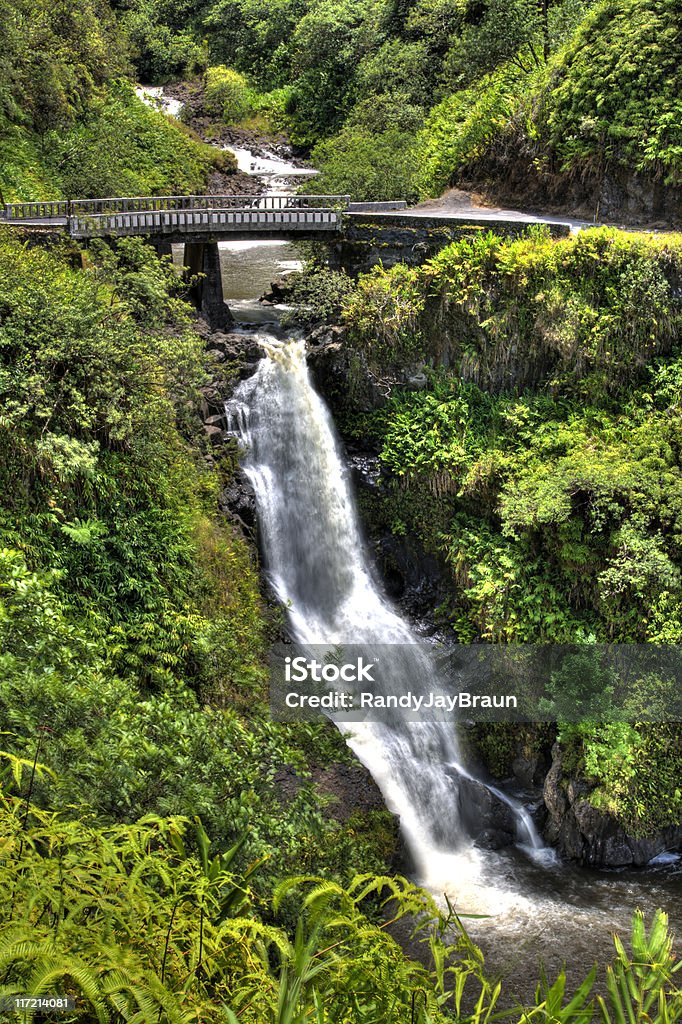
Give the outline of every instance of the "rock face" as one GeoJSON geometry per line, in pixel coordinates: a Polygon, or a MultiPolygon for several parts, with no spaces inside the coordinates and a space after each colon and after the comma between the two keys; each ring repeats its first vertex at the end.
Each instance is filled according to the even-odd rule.
{"type": "MultiPolygon", "coordinates": [[[[376,530],[369,521],[370,534],[369,547],[385,590],[391,600],[398,603],[422,636],[435,636],[439,630],[433,620],[433,610],[444,601],[447,591],[441,564],[437,558],[426,551],[413,534],[397,535],[385,529],[376,530]]],[[[376,453],[358,444],[351,444],[346,453],[346,461],[349,466],[354,487],[359,494],[366,493],[370,499],[381,499],[387,485],[387,478],[376,453]]]]}
{"type": "Polygon", "coordinates": [[[682,189],[664,183],[663,178],[647,177],[622,164],[613,163],[604,169],[596,165],[580,174],[569,171],[562,172],[555,161],[548,162],[541,143],[519,134],[502,144],[497,140],[483,151],[478,159],[462,172],[459,184],[461,188],[482,192],[488,200],[508,206],[543,210],[596,222],[607,221],[635,226],[668,230],[682,226],[682,189]]]}
{"type": "Polygon", "coordinates": [[[545,779],[544,799],[548,812],[548,822],[544,836],[564,856],[587,866],[613,868],[631,866],[642,867],[660,853],[682,848],[682,824],[662,830],[652,837],[641,839],[629,835],[620,823],[609,813],[593,806],[589,799],[591,790],[587,783],[564,777],[560,748],[556,745],[553,750],[553,764],[545,779]]]}
{"type": "MultiPolygon", "coordinates": [[[[362,819],[376,812],[384,812],[389,835],[392,839],[388,866],[391,870],[402,873],[411,870],[410,858],[399,831],[399,818],[386,810],[381,792],[367,769],[361,763],[351,764],[333,762],[329,764],[312,766],[311,776],[315,789],[327,801],[321,813],[325,817],[345,824],[354,819],[362,819]]],[[[280,800],[284,803],[292,802],[306,783],[292,765],[285,765],[274,775],[274,784],[280,800]]]]}
{"type": "MultiPolygon", "coordinates": [[[[230,439],[225,411],[225,403],[233,392],[236,380],[245,378],[252,374],[259,360],[264,353],[252,334],[237,332],[211,332],[207,325],[200,323],[199,329],[206,342],[207,351],[214,364],[216,376],[211,383],[201,388],[199,411],[209,451],[204,458],[208,465],[215,466],[230,439]]],[[[255,541],[257,534],[256,501],[252,487],[241,470],[237,470],[224,488],[219,499],[219,508],[249,540],[255,541]]]]}
{"type": "MultiPolygon", "coordinates": [[[[471,222],[464,219],[454,221],[450,218],[435,215],[414,217],[382,213],[378,217],[368,213],[351,213],[346,215],[347,222],[343,234],[329,247],[330,263],[334,268],[342,268],[353,277],[366,272],[381,263],[386,269],[402,262],[410,266],[419,266],[453,241],[474,237],[481,233],[481,221],[477,219],[476,210],[470,210],[471,222]]],[[[528,225],[522,221],[516,222],[502,215],[497,220],[488,215],[484,222],[484,228],[508,236],[521,235],[528,225]]],[[[569,232],[568,225],[550,224],[547,229],[556,237],[566,236],[569,232]]]]}
{"type": "Polygon", "coordinates": [[[316,386],[324,396],[334,413],[350,406],[353,410],[369,411],[379,408],[384,404],[396,386],[410,390],[423,390],[427,383],[424,360],[380,376],[370,370],[361,353],[351,349],[346,343],[346,332],[342,326],[317,327],[306,339],[308,347],[308,364],[316,386]]]}
{"type": "Polygon", "coordinates": [[[510,807],[486,787],[483,783],[460,776],[458,783],[459,789],[458,795],[460,815],[463,826],[479,847],[490,849],[499,849],[514,843],[516,829],[514,815],[510,807]]]}
{"type": "Polygon", "coordinates": [[[257,516],[255,492],[243,473],[239,471],[221,493],[219,500],[219,507],[224,513],[229,515],[232,520],[249,539],[255,539],[257,535],[257,516]]]}

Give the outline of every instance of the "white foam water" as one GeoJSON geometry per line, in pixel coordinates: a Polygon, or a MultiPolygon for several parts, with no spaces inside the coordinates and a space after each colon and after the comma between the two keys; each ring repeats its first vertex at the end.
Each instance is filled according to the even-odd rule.
{"type": "MultiPolygon", "coordinates": [[[[287,611],[292,634],[300,644],[361,645],[382,645],[382,659],[392,659],[382,674],[416,693],[426,692],[438,685],[432,664],[412,630],[375,583],[365,552],[349,481],[328,409],[310,382],[303,341],[258,336],[268,354],[251,377],[240,384],[226,409],[230,428],[241,440],[245,449],[243,466],[256,494],[264,560],[274,590],[287,611]]],[[[471,845],[460,823],[458,778],[463,774],[454,728],[446,722],[406,722],[400,718],[340,725],[350,745],[374,777],[389,808],[397,815],[419,879],[436,889],[460,889],[465,878],[472,882],[480,873],[480,854],[471,845]]],[[[531,820],[520,804],[496,790],[496,795],[511,807],[518,824],[519,840],[535,852],[544,849],[531,820]]]]}

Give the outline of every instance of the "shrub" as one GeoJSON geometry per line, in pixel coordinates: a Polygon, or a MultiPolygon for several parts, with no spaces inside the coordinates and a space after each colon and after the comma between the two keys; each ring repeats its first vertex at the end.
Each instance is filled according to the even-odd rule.
{"type": "Polygon", "coordinates": [[[245,78],[240,73],[222,65],[218,65],[207,69],[205,77],[205,106],[207,111],[219,115],[226,124],[237,124],[247,118],[253,111],[253,101],[245,78]]]}

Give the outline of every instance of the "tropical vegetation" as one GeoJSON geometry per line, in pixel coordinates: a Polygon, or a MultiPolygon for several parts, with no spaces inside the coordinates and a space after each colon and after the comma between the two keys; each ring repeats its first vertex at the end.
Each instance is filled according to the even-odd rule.
{"type": "MultiPolygon", "coordinates": [[[[283,620],[262,587],[255,547],[218,509],[219,495],[234,480],[238,453],[229,442],[211,451],[201,424],[202,388],[234,382],[243,367],[212,361],[173,263],[138,238],[87,244],[2,229],[0,244],[0,998],[62,991],[78,1001],[74,1019],[139,1022],[485,1024],[496,1019],[615,1024],[682,1020],[682,997],[666,914],[634,917],[629,949],[617,938],[613,963],[569,992],[565,973],[540,982],[533,1003],[521,1009],[485,965],[458,915],[391,870],[397,854],[396,821],[385,811],[341,813],[319,775],[353,762],[343,739],[331,726],[273,724],[267,707],[268,649],[283,620]]],[[[281,131],[322,169],[309,188],[367,199],[422,198],[458,184],[587,208],[597,216],[602,195],[652,195],[655,209],[674,209],[681,172],[679,5],[672,0],[222,0],[6,0],[0,8],[0,201],[202,192],[214,172],[233,172],[235,161],[153,107],[137,86],[192,79],[211,132],[281,131]]],[[[478,643],[678,644],[682,641],[681,236],[594,229],[558,241],[539,229],[512,240],[485,233],[451,244],[421,267],[378,267],[358,281],[312,263],[290,290],[299,324],[342,324],[348,386],[334,408],[345,438],[374,449],[380,470],[378,487],[361,496],[363,517],[374,536],[406,537],[440,565],[444,598],[436,616],[451,640],[478,643]]],[[[591,802],[639,838],[682,821],[680,726],[665,720],[666,679],[633,690],[625,719],[477,730],[472,740],[493,774],[508,775],[519,741],[545,750],[558,741],[566,773],[589,789],[591,802]]],[[[607,708],[611,679],[582,654],[554,675],[549,689],[580,699],[587,681],[602,685],[607,708]]]]}

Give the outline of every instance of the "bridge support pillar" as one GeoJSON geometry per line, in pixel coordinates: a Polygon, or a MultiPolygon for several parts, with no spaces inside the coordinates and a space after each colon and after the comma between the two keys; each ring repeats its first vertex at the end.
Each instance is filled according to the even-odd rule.
{"type": "Polygon", "coordinates": [[[198,310],[211,327],[217,330],[227,327],[233,323],[233,317],[223,297],[222,281],[218,246],[216,242],[185,243],[184,254],[184,262],[189,278],[201,275],[191,290],[191,297],[198,310]]]}
{"type": "Polygon", "coordinates": [[[166,256],[172,256],[172,245],[169,239],[160,238],[152,242],[156,252],[159,257],[166,256]]]}

